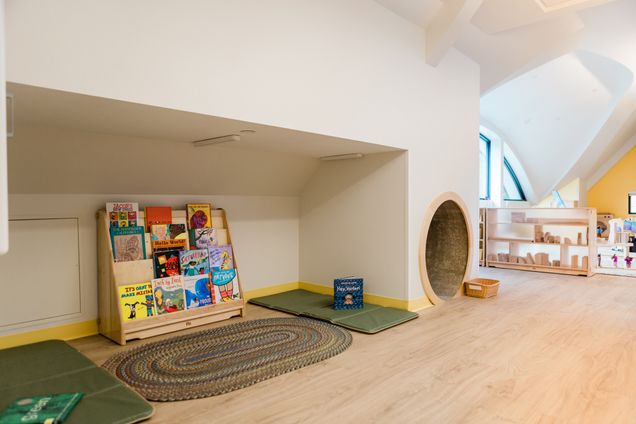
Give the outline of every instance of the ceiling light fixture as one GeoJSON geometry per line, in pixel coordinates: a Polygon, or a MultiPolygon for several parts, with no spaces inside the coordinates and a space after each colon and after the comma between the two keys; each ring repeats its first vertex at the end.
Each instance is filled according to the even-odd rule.
{"type": "Polygon", "coordinates": [[[215,145],[223,143],[240,141],[242,136],[234,134],[230,135],[210,138],[194,141],[191,143],[196,147],[207,146],[211,145],[215,145]]]}
{"type": "Polygon", "coordinates": [[[350,154],[345,154],[326,156],[320,157],[319,159],[323,161],[334,161],[338,160],[359,159],[365,156],[361,153],[348,153],[350,154]]]}

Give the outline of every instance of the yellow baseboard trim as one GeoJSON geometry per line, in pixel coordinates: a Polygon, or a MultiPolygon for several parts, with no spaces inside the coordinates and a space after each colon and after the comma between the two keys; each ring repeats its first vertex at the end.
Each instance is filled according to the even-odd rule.
{"type": "Polygon", "coordinates": [[[299,282],[292,282],[256,289],[250,290],[245,292],[243,297],[246,301],[256,297],[267,296],[284,292],[294,290],[299,288],[299,282]]]}
{"type": "Polygon", "coordinates": [[[0,349],[8,348],[47,340],[52,339],[70,340],[93,335],[98,334],[98,329],[97,320],[86,321],[41,329],[17,334],[13,334],[5,336],[0,336],[0,349]]]}

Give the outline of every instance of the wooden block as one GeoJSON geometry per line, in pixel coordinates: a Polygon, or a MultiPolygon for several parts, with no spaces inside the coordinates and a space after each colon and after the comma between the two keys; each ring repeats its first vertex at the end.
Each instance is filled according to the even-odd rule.
{"type": "Polygon", "coordinates": [[[489,261],[498,261],[498,258],[496,254],[488,254],[487,259],[489,261]]]}
{"type": "Polygon", "coordinates": [[[560,244],[561,244],[561,237],[559,236],[555,236],[555,243],[560,244]]]}
{"type": "Polygon", "coordinates": [[[527,253],[526,258],[526,263],[531,264],[535,264],[535,262],[533,257],[531,253],[527,253]]]}
{"type": "Polygon", "coordinates": [[[573,255],[571,256],[570,267],[573,268],[579,268],[578,263],[578,255],[573,255]]]}
{"type": "Polygon", "coordinates": [[[581,268],[587,270],[588,268],[588,256],[583,256],[582,259],[582,263],[581,268]]]}
{"type": "Polygon", "coordinates": [[[565,237],[563,243],[563,244],[567,245],[571,245],[572,243],[571,239],[567,237],[565,237]]]}
{"type": "Polygon", "coordinates": [[[534,228],[534,241],[538,243],[541,242],[543,242],[543,229],[542,225],[535,225],[534,228]]]}
{"type": "Polygon", "coordinates": [[[552,262],[552,266],[556,267],[560,267],[560,260],[553,260],[552,262]]]}
{"type": "Polygon", "coordinates": [[[526,259],[522,257],[518,257],[517,260],[518,258],[518,263],[521,264],[526,264],[526,259]]]}
{"type": "Polygon", "coordinates": [[[551,241],[549,241],[551,236],[550,232],[546,232],[543,236],[542,238],[544,243],[548,243],[551,241]]]}
{"type": "Polygon", "coordinates": [[[577,236],[577,243],[578,245],[582,245],[583,243],[582,238],[582,234],[580,231],[577,236]]]}
{"type": "Polygon", "coordinates": [[[511,222],[514,223],[521,223],[525,222],[525,212],[511,212],[511,222]]]}

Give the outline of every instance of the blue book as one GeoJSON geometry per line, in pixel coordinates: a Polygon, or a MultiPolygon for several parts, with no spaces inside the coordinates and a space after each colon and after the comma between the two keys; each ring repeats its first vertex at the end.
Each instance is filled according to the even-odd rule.
{"type": "Polygon", "coordinates": [[[363,279],[359,277],[346,277],[342,278],[334,279],[334,310],[359,309],[363,308],[363,279]]]}

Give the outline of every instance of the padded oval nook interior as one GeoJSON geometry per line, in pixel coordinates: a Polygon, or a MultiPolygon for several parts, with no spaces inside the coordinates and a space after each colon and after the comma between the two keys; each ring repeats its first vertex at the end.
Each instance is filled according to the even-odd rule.
{"type": "Polygon", "coordinates": [[[464,215],[460,207],[453,200],[447,200],[441,204],[433,216],[428,232],[426,243],[426,269],[431,286],[437,296],[445,298],[454,296],[462,284],[467,265],[469,252],[469,237],[464,215]]]}

